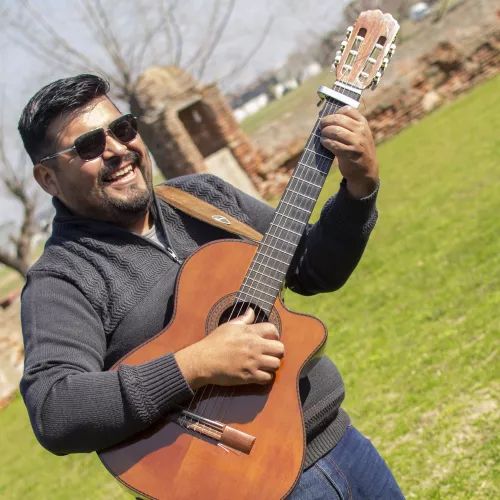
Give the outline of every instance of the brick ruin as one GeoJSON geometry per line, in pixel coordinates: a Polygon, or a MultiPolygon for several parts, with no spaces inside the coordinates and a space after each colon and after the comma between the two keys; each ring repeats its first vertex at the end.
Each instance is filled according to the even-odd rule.
{"type": "Polygon", "coordinates": [[[203,86],[180,68],[174,67],[150,67],[138,80],[131,108],[139,119],[141,135],[148,146],[160,170],[167,179],[190,173],[210,172],[216,174],[250,194],[259,197],[255,186],[259,181],[257,173],[263,162],[259,153],[252,145],[234,118],[230,106],[215,84],[203,86]]]}
{"type": "MultiPolygon", "coordinates": [[[[471,39],[464,39],[460,44],[456,39],[452,42],[443,41],[435,45],[433,49],[419,57],[416,62],[408,59],[401,62],[393,68],[397,74],[393,81],[382,85],[375,93],[367,92],[363,93],[363,103],[360,109],[368,120],[377,144],[393,136],[409,125],[416,122],[433,110],[500,72],[500,31],[498,25],[471,39]]],[[[282,192],[301,153],[310,131],[309,123],[313,116],[306,116],[301,119],[306,125],[299,128],[293,124],[280,124],[281,130],[289,126],[289,130],[283,130],[283,136],[288,136],[288,141],[270,146],[257,133],[253,138],[263,155],[265,163],[261,170],[262,181],[260,185],[260,192],[264,197],[277,195],[282,192]]],[[[274,134],[272,129],[266,134],[274,134]]]]}
{"type": "Polygon", "coordinates": [[[366,114],[376,140],[380,142],[396,134],[403,128],[419,119],[442,104],[453,100],[459,95],[500,72],[500,29],[478,41],[474,49],[468,52],[458,45],[447,42],[441,42],[429,53],[422,56],[418,62],[419,73],[411,78],[408,85],[404,86],[396,85],[388,89],[389,93],[385,99],[370,108],[366,114]]]}

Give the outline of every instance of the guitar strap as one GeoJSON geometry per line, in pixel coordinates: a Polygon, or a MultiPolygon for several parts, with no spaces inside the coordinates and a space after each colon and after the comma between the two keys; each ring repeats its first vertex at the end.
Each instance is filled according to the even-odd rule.
{"type": "Polygon", "coordinates": [[[221,210],[206,202],[199,199],[192,195],[171,186],[161,185],[154,188],[156,195],[166,202],[170,205],[191,216],[197,219],[205,222],[213,226],[218,227],[226,231],[246,238],[258,242],[262,240],[263,235],[248,225],[239,221],[221,210]]]}

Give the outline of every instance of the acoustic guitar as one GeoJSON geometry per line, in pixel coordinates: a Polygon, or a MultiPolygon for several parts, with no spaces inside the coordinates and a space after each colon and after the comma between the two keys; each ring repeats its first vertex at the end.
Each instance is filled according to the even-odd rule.
{"type": "Polygon", "coordinates": [[[198,390],[193,399],[177,411],[166,415],[151,428],[118,445],[100,452],[99,456],[106,468],[136,497],[163,500],[257,500],[276,500],[288,496],[300,477],[305,453],[305,436],[298,384],[301,370],[326,340],[327,331],[322,321],[307,315],[294,313],[284,307],[280,294],[286,273],[330,169],[334,155],[320,144],[319,119],[346,105],[358,107],[363,89],[376,87],[395,49],[394,40],[399,26],[392,16],[377,10],[361,13],[354,26],[349,28],[335,60],[336,82],[332,88],[321,86],[318,91],[322,110],[298,163],[280,201],[268,230],[259,244],[241,240],[219,240],[201,247],[184,262],[177,279],[173,317],[168,326],[156,336],[120,360],[112,369],[122,364],[135,365],[154,359],[169,352],[175,352],[199,341],[223,323],[240,315],[250,306],[256,311],[256,321],[269,321],[275,325],[285,346],[286,354],[272,384],[264,386],[252,385],[234,387],[206,386],[198,390]]]}

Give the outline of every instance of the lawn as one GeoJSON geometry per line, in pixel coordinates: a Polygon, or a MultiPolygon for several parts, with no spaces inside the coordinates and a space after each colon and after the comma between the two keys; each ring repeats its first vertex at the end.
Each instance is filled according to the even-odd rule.
{"type": "MultiPolygon", "coordinates": [[[[498,434],[500,423],[499,319],[500,301],[500,182],[499,178],[500,124],[500,80],[499,76],[454,103],[443,108],[379,147],[382,183],[379,201],[380,219],[365,256],[349,283],[336,294],[305,298],[286,293],[288,307],[319,316],[327,323],[330,333],[327,350],[342,371],[347,389],[345,406],[356,426],[373,441],[391,466],[408,499],[500,499],[500,444],[498,434]]],[[[57,458],[42,450],[35,442],[19,397],[0,414],[0,499],[32,499],[129,499],[108,475],[94,455],[85,455],[57,458]]],[[[328,181],[324,198],[336,189],[339,173],[334,173],[328,181]]]]}
{"type": "Polygon", "coordinates": [[[310,106],[311,100],[311,96],[314,96],[319,86],[324,85],[331,86],[335,79],[334,75],[332,71],[324,70],[318,75],[307,80],[300,86],[296,89],[291,91],[280,99],[272,102],[267,106],[256,113],[244,119],[240,124],[241,128],[248,134],[252,134],[266,124],[279,119],[285,114],[288,116],[297,112],[305,105],[310,106]]]}

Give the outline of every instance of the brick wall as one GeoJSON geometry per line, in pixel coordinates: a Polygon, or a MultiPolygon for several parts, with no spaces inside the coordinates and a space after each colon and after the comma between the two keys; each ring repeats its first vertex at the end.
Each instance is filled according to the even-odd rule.
{"type": "Polygon", "coordinates": [[[251,143],[234,118],[230,106],[215,84],[202,86],[182,70],[174,67],[154,67],[148,69],[138,80],[131,111],[139,117],[140,133],[151,152],[159,168],[167,179],[186,174],[207,171],[204,156],[212,153],[203,146],[228,147],[238,163],[256,185],[262,180],[258,173],[264,163],[258,151],[251,143]],[[200,129],[200,122],[193,121],[194,113],[198,113],[198,119],[202,118],[202,125],[205,129],[200,129]],[[194,139],[199,139],[199,146],[206,151],[202,154],[194,139]],[[187,121],[183,122],[180,114],[187,113],[183,116],[187,121]]]}
{"type": "MultiPolygon", "coordinates": [[[[362,112],[368,120],[377,144],[393,136],[409,125],[414,123],[444,103],[451,101],[478,84],[492,77],[500,72],[500,29],[498,25],[473,40],[467,40],[467,44],[462,46],[456,43],[444,42],[439,43],[430,51],[411,63],[411,71],[405,72],[403,67],[399,67],[400,78],[371,95],[367,92],[363,94],[362,112]]],[[[275,196],[282,192],[301,153],[307,136],[290,133],[291,141],[267,152],[265,159],[267,164],[261,171],[262,181],[258,186],[263,197],[275,196]]],[[[284,122],[283,129],[288,126],[284,122]]]]}
{"type": "Polygon", "coordinates": [[[421,57],[418,64],[420,71],[418,75],[413,77],[408,88],[403,88],[397,85],[390,89],[390,99],[383,103],[374,104],[365,115],[369,122],[376,141],[380,142],[394,135],[408,125],[419,120],[425,115],[445,102],[449,102],[479,83],[488,79],[500,72],[500,30],[491,33],[490,39],[481,42],[471,53],[467,54],[451,43],[442,42],[431,52],[421,57]]]}
{"type": "Polygon", "coordinates": [[[205,87],[202,92],[204,102],[209,105],[215,114],[216,123],[228,147],[237,161],[257,187],[262,180],[258,172],[263,165],[263,161],[259,152],[252,144],[235,119],[231,109],[226,99],[220,92],[216,85],[212,84],[205,87]]]}

